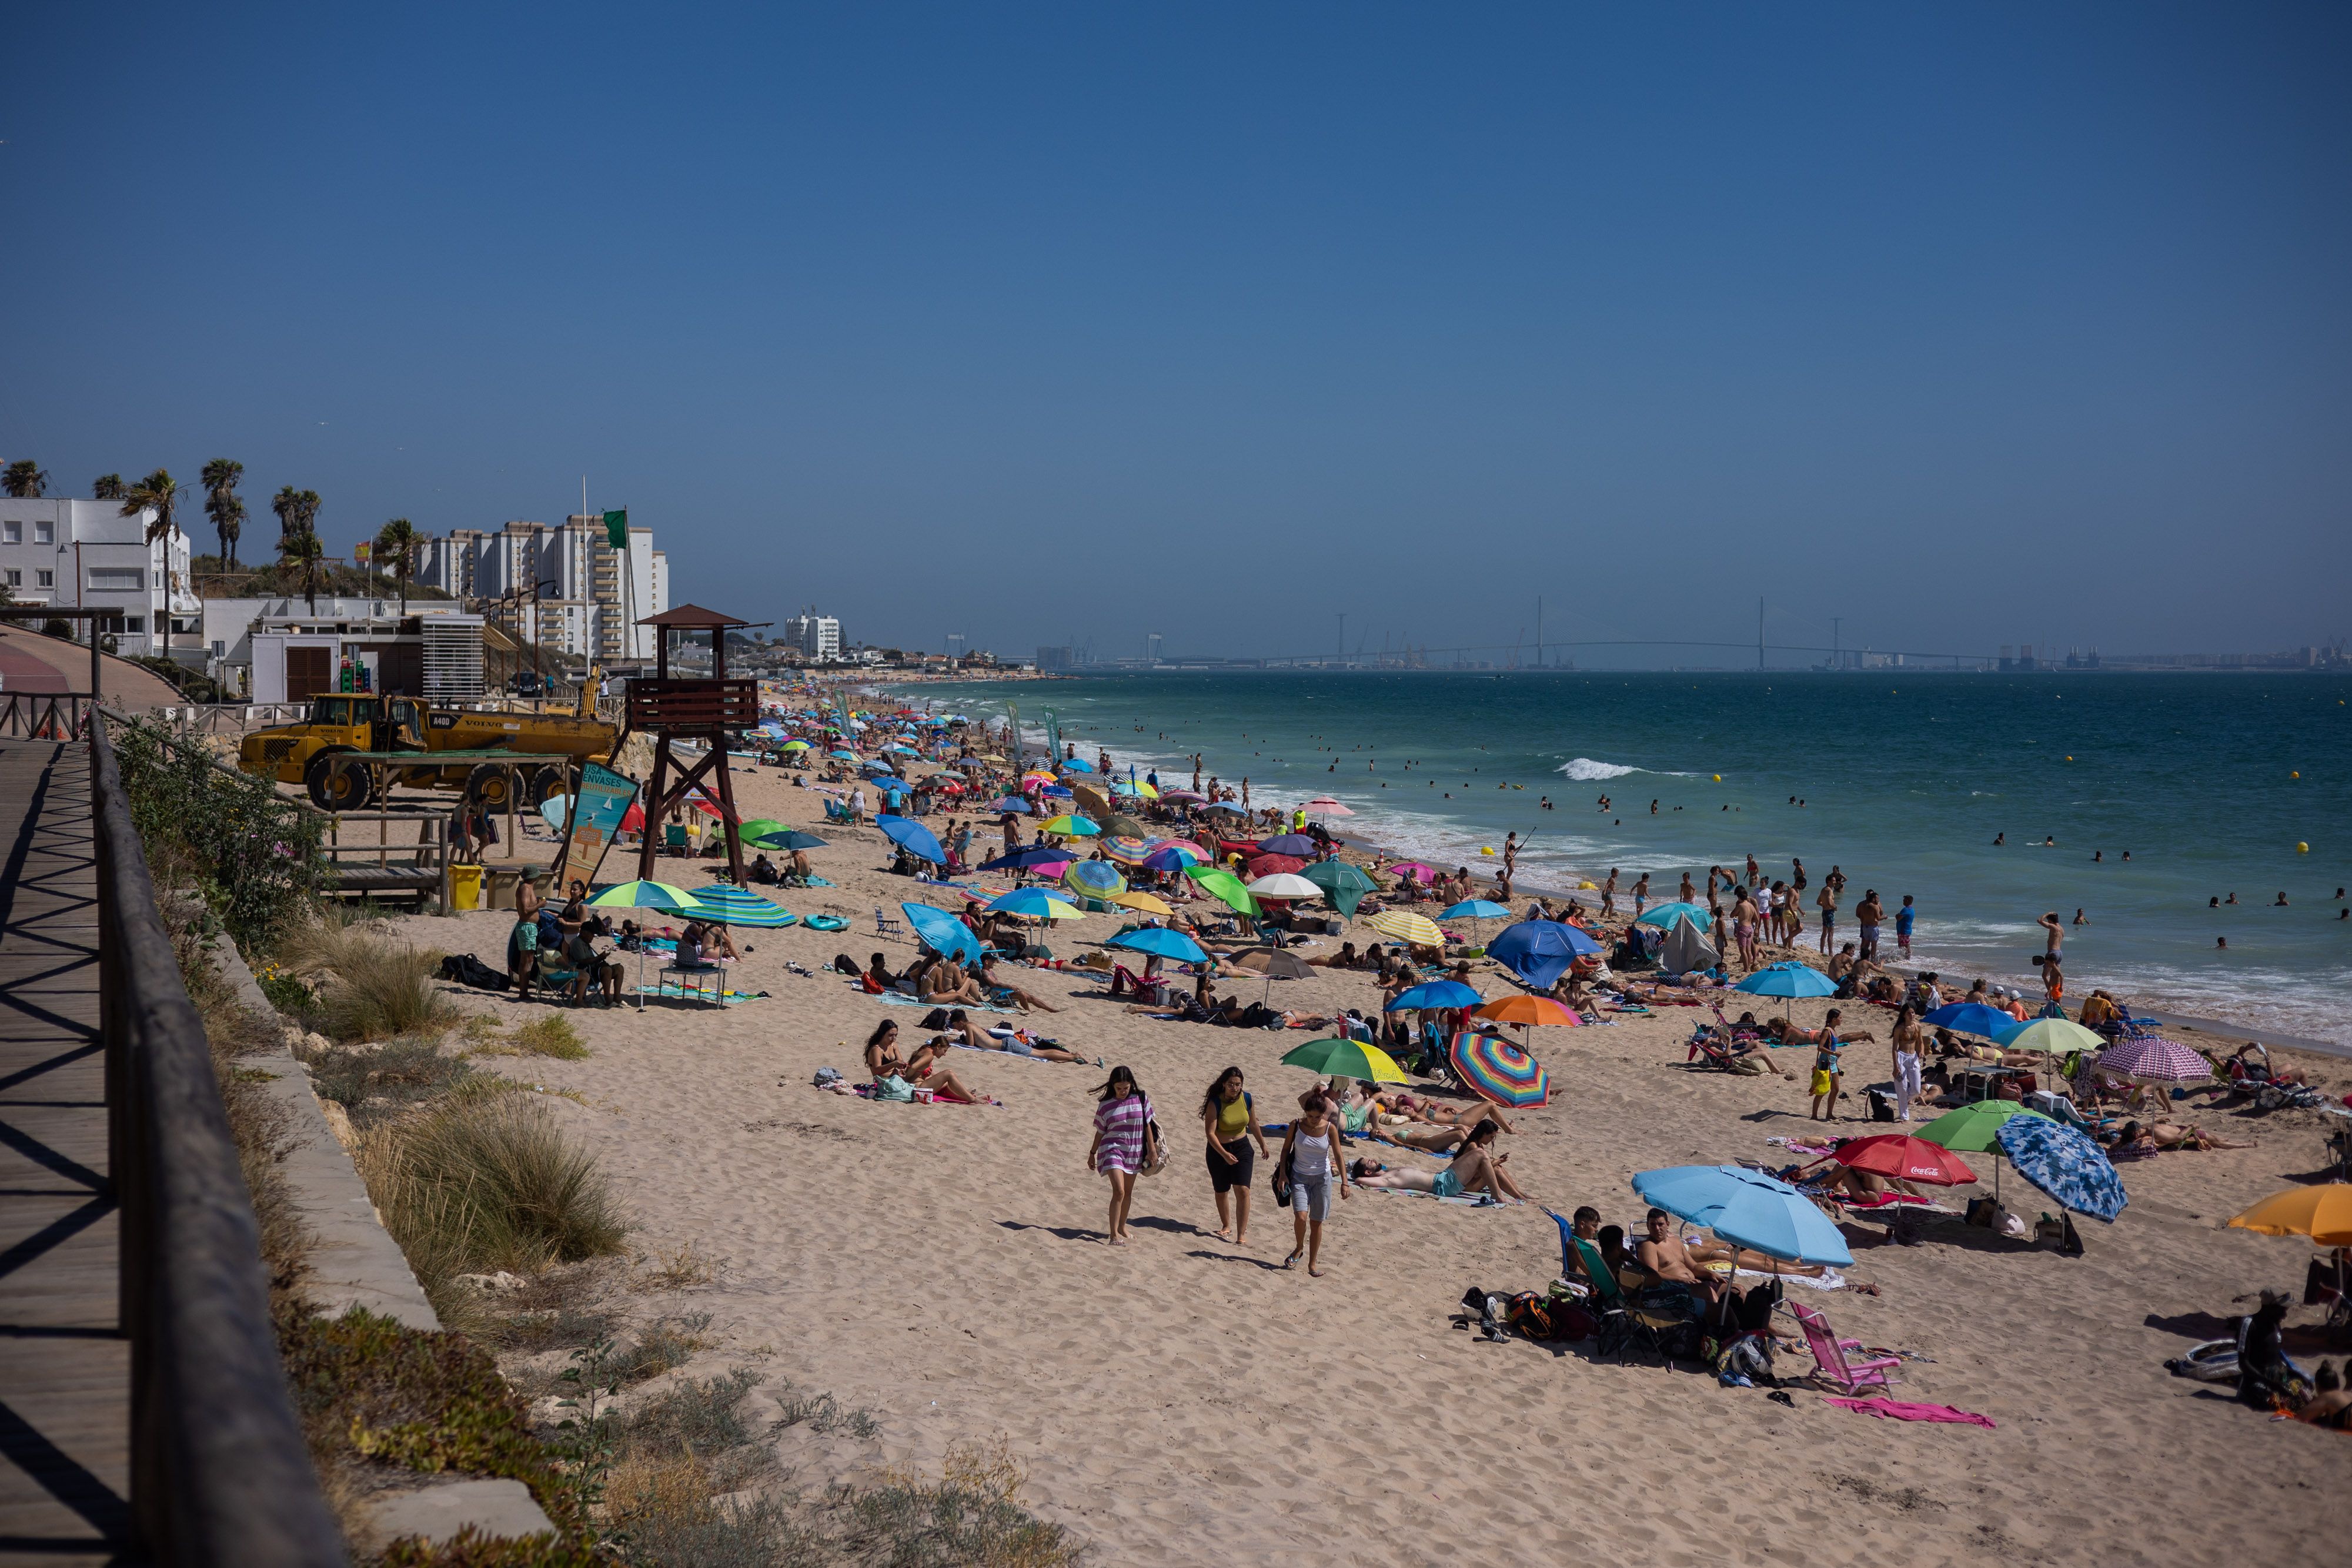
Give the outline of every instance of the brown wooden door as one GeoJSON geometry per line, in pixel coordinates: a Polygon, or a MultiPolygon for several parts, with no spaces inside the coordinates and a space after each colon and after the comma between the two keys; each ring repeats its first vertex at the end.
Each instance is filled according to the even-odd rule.
{"type": "Polygon", "coordinates": [[[307,702],[313,696],[334,690],[333,650],[324,647],[290,647],[286,650],[286,699],[292,703],[307,702]]]}

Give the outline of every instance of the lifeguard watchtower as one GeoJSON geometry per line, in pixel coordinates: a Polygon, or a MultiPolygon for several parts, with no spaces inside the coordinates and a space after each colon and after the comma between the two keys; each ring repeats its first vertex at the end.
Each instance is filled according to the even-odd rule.
{"type": "Polygon", "coordinates": [[[726,633],[755,624],[688,603],[636,622],[656,629],[656,674],[631,680],[626,688],[626,729],[655,737],[653,769],[646,798],[646,825],[638,874],[641,880],[653,880],[662,822],[699,787],[719,807],[731,880],[740,885],[745,881],[738,815],[733,805],[728,756],[732,737],[759,724],[758,681],[727,676],[726,633]],[[672,635],[709,634],[712,665],[709,677],[676,678],[670,674],[672,635]],[[673,744],[677,738],[703,742],[709,750],[688,767],[673,754],[673,744]]]}

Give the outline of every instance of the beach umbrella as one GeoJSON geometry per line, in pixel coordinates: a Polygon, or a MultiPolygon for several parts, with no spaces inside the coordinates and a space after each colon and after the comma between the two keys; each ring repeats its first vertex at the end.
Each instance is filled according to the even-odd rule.
{"type": "Polygon", "coordinates": [[[1510,925],[1486,944],[1486,956],[1503,965],[1529,988],[1547,991],[1565,974],[1577,957],[1601,951],[1601,945],[1579,928],[1558,921],[1531,920],[1510,925]]]}
{"type": "Polygon", "coordinates": [[[798,917],[773,902],[734,884],[718,883],[694,890],[693,897],[724,924],[752,928],[782,928],[795,924],[798,917]]]}
{"type": "Polygon", "coordinates": [[[2200,1082],[2212,1076],[2210,1065],[2206,1059],[2189,1048],[2158,1038],[2150,1037],[2127,1040],[2100,1053],[2095,1061],[2100,1070],[2142,1082],[2200,1082]]]}
{"type": "Polygon", "coordinates": [[[897,770],[891,764],[877,758],[863,759],[860,765],[861,771],[873,775],[897,776],[897,770]]]}
{"type": "Polygon", "coordinates": [[[1744,977],[1732,988],[1748,994],[1790,999],[1833,996],[1838,987],[1820,970],[1794,960],[1774,963],[1744,977]]]}
{"type": "Polygon", "coordinates": [[[1182,841],[1166,841],[1154,845],[1141,863],[1145,869],[1170,873],[1183,873],[1191,867],[1204,863],[1208,858],[1207,853],[1194,844],[1182,841]]]}
{"type": "Polygon", "coordinates": [[[2273,1236],[2294,1235],[2306,1237],[2321,1248],[2352,1247],[2352,1183],[2335,1182],[2292,1188],[2271,1196],[2229,1219],[2228,1226],[2273,1236]]]}
{"type": "Polygon", "coordinates": [[[890,840],[915,856],[936,864],[945,864],[945,852],[931,831],[918,821],[898,816],[883,815],[877,818],[876,826],[890,840]]]}
{"type": "Polygon", "coordinates": [[[1352,917],[1363,897],[1378,890],[1377,884],[1359,868],[1335,859],[1312,862],[1298,873],[1323,889],[1328,901],[1344,917],[1352,917]]]}
{"type": "Polygon", "coordinates": [[[1265,977],[1266,984],[1261,997],[1263,1002],[1270,998],[1272,980],[1278,978],[1290,979],[1311,977],[1314,971],[1305,961],[1287,952],[1277,949],[1248,949],[1233,956],[1229,963],[1235,971],[1265,977]]]}
{"type": "Polygon", "coordinates": [[[2020,1115],[2042,1117],[2042,1113],[2030,1109],[2014,1101],[1984,1100],[1954,1109],[1923,1126],[1916,1136],[1959,1153],[1997,1150],[2000,1125],[2020,1115]]]}
{"type": "Polygon", "coordinates": [[[1058,765],[1062,770],[1090,774],[1096,771],[1094,765],[1077,758],[1073,757],[1066,758],[1058,765]]]}
{"type": "Polygon", "coordinates": [[[1150,894],[1130,889],[1107,897],[1106,902],[1139,912],[1164,918],[1172,917],[1173,910],[1167,903],[1150,894]]]}
{"type": "Polygon", "coordinates": [[[1041,824],[1038,830],[1040,833],[1067,837],[1097,836],[1101,831],[1097,824],[1084,816],[1064,814],[1051,819],[1041,824]]]}
{"type": "Polygon", "coordinates": [[[1406,989],[1387,1004],[1384,1010],[1394,1011],[1475,1009],[1484,1000],[1474,988],[1458,981],[1439,980],[1420,984],[1406,989]]]}
{"type": "Polygon", "coordinates": [[[1255,899],[1242,883],[1229,872],[1218,867],[1204,864],[1187,867],[1185,873],[1202,891],[1239,913],[1254,917],[1263,914],[1255,899]]]}
{"type": "Polygon", "coordinates": [[[1464,1086],[1483,1098],[1507,1108],[1540,1106],[1549,1102],[1549,1071],[1524,1047],[1499,1036],[1465,1030],[1455,1032],[1448,1048],[1448,1059],[1464,1086]]]}
{"type": "Polygon", "coordinates": [[[1024,786],[1035,785],[1041,787],[1055,784],[1056,780],[1055,775],[1045,771],[1032,769],[1022,773],[1020,782],[1024,786]]]}
{"type": "Polygon", "coordinates": [[[1051,798],[1058,800],[1069,800],[1074,799],[1073,791],[1058,785],[1047,785],[1037,790],[1041,799],[1051,798]]]}
{"type": "Polygon", "coordinates": [[[1842,1145],[1830,1157],[1843,1166],[1887,1177],[1939,1186],[1965,1185],[1979,1180],[1972,1169],[1953,1152],[1941,1145],[1918,1137],[1891,1134],[1859,1138],[1842,1145]]]}
{"type": "Polygon", "coordinates": [[[1230,802],[1213,802],[1202,808],[1203,811],[1228,815],[1238,816],[1246,815],[1243,808],[1230,802]]]}
{"type": "Polygon", "coordinates": [[[1283,873],[1294,873],[1303,871],[1307,862],[1297,857],[1279,854],[1258,854],[1249,858],[1246,862],[1249,873],[1254,877],[1283,873]]]}
{"type": "Polygon", "coordinates": [[[1117,779],[1110,784],[1109,789],[1112,796],[1119,798],[1136,798],[1139,796],[1139,792],[1136,785],[1125,779],[1117,779]]]}
{"type": "Polygon", "coordinates": [[[1173,962],[1199,964],[1207,962],[1209,955],[1192,937],[1181,932],[1163,927],[1147,927],[1112,937],[1104,946],[1158,956],[1173,962]]]}
{"type": "Polygon", "coordinates": [[[2081,1130],[2045,1117],[2025,1116],[2007,1119],[1995,1134],[2002,1152],[2021,1176],[2063,1207],[2110,1223],[2129,1201],[2107,1155],[2081,1130]]]}
{"type": "Polygon", "coordinates": [[[1006,796],[978,809],[987,813],[994,815],[1024,815],[1032,813],[1033,808],[1025,799],[1018,796],[1006,796]]]}
{"type": "Polygon", "coordinates": [[[1409,911],[1385,911],[1369,917],[1366,924],[1376,932],[1412,946],[1441,947],[1444,942],[1443,932],[1426,917],[1409,911]]]}
{"type": "Polygon", "coordinates": [[[1143,866],[1150,857],[1160,846],[1156,841],[1147,837],[1118,835],[1107,837],[1101,841],[1099,847],[1105,856],[1121,864],[1135,867],[1143,866]]]}
{"type": "Polygon", "coordinates": [[[1131,782],[1130,787],[1134,793],[1144,799],[1156,800],[1160,798],[1160,792],[1157,787],[1147,781],[1136,780],[1131,782]]]}
{"type": "MultiPolygon", "coordinates": [[[[2103,1035],[2060,1017],[2019,1023],[2012,1021],[2008,1029],[1992,1038],[2005,1049],[2037,1051],[2055,1055],[2070,1051],[2104,1050],[2108,1043],[2103,1035]]],[[[2201,1070],[2196,1076],[2201,1077],[2209,1074],[2201,1070]]]]}
{"type": "Polygon", "coordinates": [[[1105,860],[1087,860],[1071,863],[1063,874],[1062,881],[1066,886],[1090,896],[1106,897],[1126,891],[1127,881],[1112,862],[1105,860]]]}
{"type": "Polygon", "coordinates": [[[1282,1056],[1282,1063],[1307,1069],[1322,1077],[1340,1077],[1375,1082],[1406,1083],[1411,1081],[1393,1060],[1377,1047],[1356,1040],[1342,1039],[1324,1039],[1307,1042],[1282,1056]]]}
{"type": "Polygon", "coordinates": [[[1108,813],[1104,825],[1108,834],[1146,840],[1151,836],[1149,827],[1132,817],[1122,813],[1108,813]]]}
{"type": "Polygon", "coordinates": [[[990,913],[1006,914],[1027,918],[1048,919],[1083,919],[1083,912],[1040,887],[1028,887],[1015,890],[995,900],[987,906],[990,913]]]}
{"type": "Polygon", "coordinates": [[[1162,791],[1160,798],[1166,801],[1181,804],[1201,804],[1206,801],[1207,796],[1192,790],[1178,789],[1162,791]]]}
{"type": "Polygon", "coordinates": [[[2000,1032],[2016,1028],[2018,1020],[2005,1011],[1980,1003],[1955,1003],[1936,1009],[1923,1015],[1922,1021],[1931,1026],[1996,1040],[2000,1032]]]}
{"type": "Polygon", "coordinates": [[[857,761],[856,753],[845,749],[835,749],[826,754],[829,758],[857,761]]]}
{"type": "Polygon", "coordinates": [[[811,743],[805,740],[796,738],[786,742],[779,748],[783,751],[796,753],[811,749],[811,743]]]}
{"type": "Polygon", "coordinates": [[[1335,800],[1328,797],[1319,797],[1307,802],[1304,809],[1310,816],[1341,818],[1350,817],[1355,814],[1352,810],[1335,800]]]}
{"type": "Polygon", "coordinates": [[[746,841],[786,830],[786,824],[772,819],[751,819],[739,825],[739,835],[746,841]]]}
{"type": "Polygon", "coordinates": [[[1652,1206],[1714,1231],[1717,1238],[1786,1261],[1832,1266],[1851,1265],[1852,1254],[1837,1227],[1808,1198],[1787,1182],[1737,1166],[1696,1166],[1639,1172],[1631,1182],[1638,1196],[1652,1206]]]}
{"type": "Polygon", "coordinates": [[[1471,1015],[1474,1019],[1525,1026],[1579,1027],[1581,1020],[1560,1003],[1547,997],[1516,993],[1479,1006],[1471,1015]]]}
{"type": "MultiPolygon", "coordinates": [[[[673,884],[654,881],[634,881],[616,884],[594,893],[585,903],[588,907],[647,909],[690,918],[703,918],[710,913],[688,891],[673,884]]],[[[646,1011],[643,982],[644,946],[641,941],[638,952],[638,1011],[646,1011]]]]}
{"type": "Polygon", "coordinates": [[[1264,840],[1258,845],[1259,853],[1296,856],[1302,861],[1310,860],[1319,853],[1319,847],[1314,840],[1305,834],[1279,834],[1264,840]]]}
{"type": "Polygon", "coordinates": [[[1511,913],[1507,907],[1489,900],[1471,899],[1456,904],[1439,913],[1442,919],[1482,919],[1506,917],[1511,913]]]}
{"type": "Polygon", "coordinates": [[[1654,925],[1661,929],[1671,930],[1677,920],[1686,918],[1693,920],[1702,931],[1711,927],[1714,917],[1705,907],[1692,903],[1675,901],[1653,906],[1637,917],[1635,924],[1654,925]]]}
{"type": "Polygon", "coordinates": [[[952,913],[919,903],[901,903],[900,907],[913,931],[923,943],[940,955],[959,962],[978,960],[984,955],[979,937],[952,913]]]}
{"type": "MultiPolygon", "coordinates": [[[[978,869],[984,872],[1031,870],[1045,874],[1044,868],[1047,866],[1060,867],[1070,862],[1072,856],[1067,849],[1054,845],[1034,844],[1015,850],[982,863],[978,869]]],[[[1050,873],[1058,877],[1059,870],[1050,873]]]]}
{"type": "Polygon", "coordinates": [[[1323,898],[1324,891],[1318,884],[1302,876],[1286,873],[1279,873],[1258,877],[1247,884],[1248,891],[1260,899],[1270,898],[1293,901],[1309,901],[1323,898]]]}
{"type": "Polygon", "coordinates": [[[1384,868],[1391,874],[1410,880],[1424,883],[1433,883],[1438,873],[1433,868],[1421,862],[1400,862],[1384,868]]]}

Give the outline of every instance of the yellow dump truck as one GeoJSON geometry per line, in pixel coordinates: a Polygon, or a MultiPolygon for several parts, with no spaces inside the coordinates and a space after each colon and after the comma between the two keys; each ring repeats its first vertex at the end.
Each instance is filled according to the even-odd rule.
{"type": "Polygon", "coordinates": [[[325,810],[356,810],[369,805],[382,783],[467,793],[493,811],[532,807],[568,789],[568,775],[587,761],[608,762],[618,737],[615,726],[577,714],[436,708],[415,697],[343,694],[314,697],[306,722],[258,730],[242,738],[238,761],[242,770],[306,786],[312,800],[325,810]],[[338,754],[414,753],[418,764],[381,767],[331,764],[338,754]],[[459,762],[434,764],[430,756],[441,752],[468,754],[459,762]],[[484,751],[518,754],[518,763],[483,759],[484,751]]]}

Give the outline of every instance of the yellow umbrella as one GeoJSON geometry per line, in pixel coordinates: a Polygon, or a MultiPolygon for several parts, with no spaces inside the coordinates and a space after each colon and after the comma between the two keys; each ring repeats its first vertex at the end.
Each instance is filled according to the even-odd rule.
{"type": "Polygon", "coordinates": [[[1104,902],[1161,917],[1171,917],[1173,914],[1171,907],[1161,900],[1147,893],[1130,890],[1108,896],[1104,902]]]}
{"type": "Polygon", "coordinates": [[[1369,917],[1367,925],[1381,934],[1413,946],[1442,946],[1444,942],[1443,932],[1427,917],[1407,911],[1388,911],[1369,917]]]}
{"type": "Polygon", "coordinates": [[[2303,1235],[2322,1247],[2352,1246],[2352,1183],[2338,1182],[2289,1189],[2264,1199],[2228,1220],[2229,1226],[2271,1235],[2303,1235]]]}

